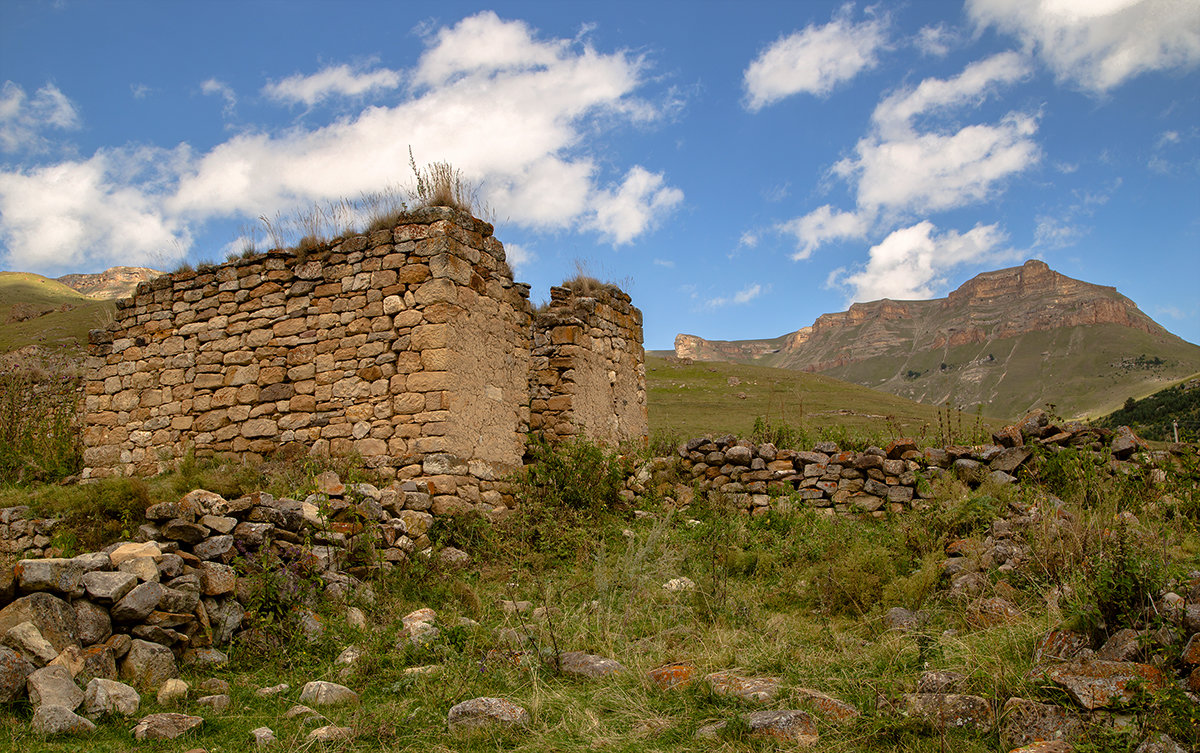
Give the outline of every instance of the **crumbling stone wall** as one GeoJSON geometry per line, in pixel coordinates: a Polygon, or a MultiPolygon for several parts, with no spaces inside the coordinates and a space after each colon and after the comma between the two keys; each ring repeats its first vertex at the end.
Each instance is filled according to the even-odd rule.
{"type": "Polygon", "coordinates": [[[641,312],[631,304],[629,296],[615,287],[585,280],[571,287],[552,287],[550,303],[534,316],[533,357],[530,374],[531,413],[529,426],[553,441],[579,433],[614,445],[630,439],[644,439],[648,432],[648,422],[641,312]]]}
{"type": "Polygon", "coordinates": [[[92,332],[85,390],[84,477],[156,474],[189,450],[202,457],[224,454],[252,461],[289,445],[317,454],[358,454],[389,479],[419,481],[437,513],[512,505],[503,477],[521,464],[528,431],[549,426],[555,439],[577,432],[610,445],[644,437],[647,431],[641,315],[624,293],[608,285],[592,295],[555,288],[548,310],[534,327],[528,286],[515,282],[492,226],[456,210],[436,206],[405,214],[394,228],[344,237],[306,254],[273,251],[194,272],[174,273],[140,285],[132,298],[121,302],[111,326],[92,332]]]}

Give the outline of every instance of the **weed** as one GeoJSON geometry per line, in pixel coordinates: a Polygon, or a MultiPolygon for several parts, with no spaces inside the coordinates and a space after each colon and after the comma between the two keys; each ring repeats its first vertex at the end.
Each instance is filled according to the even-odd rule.
{"type": "Polygon", "coordinates": [[[0,485],[56,481],[77,472],[81,466],[82,458],[77,414],[80,378],[68,375],[39,375],[29,370],[0,372],[0,485]]]}
{"type": "Polygon", "coordinates": [[[416,183],[412,194],[417,207],[443,206],[452,208],[474,215],[479,203],[478,188],[468,182],[461,171],[447,162],[435,162],[423,167],[418,167],[410,147],[409,152],[410,164],[416,183]]]}

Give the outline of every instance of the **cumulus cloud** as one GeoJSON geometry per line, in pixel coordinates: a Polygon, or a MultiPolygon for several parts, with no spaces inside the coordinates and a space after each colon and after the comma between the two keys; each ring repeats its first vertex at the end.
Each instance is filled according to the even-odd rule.
{"type": "Polygon", "coordinates": [[[400,87],[402,77],[399,72],[384,68],[358,72],[346,64],[325,67],[312,75],[297,74],[281,80],[269,82],[262,90],[266,97],[282,102],[303,104],[310,107],[328,98],[336,96],[355,97],[383,90],[391,90],[400,87]]]}
{"type": "Polygon", "coordinates": [[[777,225],[778,231],[794,236],[798,250],[792,256],[792,260],[800,260],[809,258],[815,249],[829,241],[864,237],[869,229],[870,224],[867,218],[857,213],[836,210],[831,205],[824,205],[808,214],[777,225]]]}
{"type": "MultiPolygon", "coordinates": [[[[589,150],[589,140],[616,126],[657,116],[655,107],[637,96],[646,81],[643,60],[623,51],[601,53],[575,40],[541,39],[524,22],[503,20],[486,11],[426,36],[426,49],[413,69],[396,73],[414,86],[387,105],[374,106],[318,125],[243,131],[201,154],[183,148],[152,180],[134,166],[125,170],[128,155],[114,150],[103,155],[103,180],[89,178],[99,169],[88,160],[59,165],[59,172],[31,170],[1,175],[0,202],[15,202],[18,184],[47,195],[63,181],[98,205],[114,194],[129,195],[127,219],[131,227],[151,218],[161,231],[186,242],[188,228],[216,218],[252,218],[381,189],[409,176],[409,146],[419,162],[445,159],[461,170],[467,179],[481,185],[481,199],[509,222],[536,230],[578,228],[597,232],[619,246],[652,229],[681,202],[684,194],[661,173],[636,164],[615,182],[598,167],[589,150]]],[[[6,242],[8,268],[34,268],[56,257],[61,245],[28,231],[6,212],[0,222],[0,235],[6,242]]],[[[300,81],[290,90],[297,100],[331,94],[349,80],[339,75],[320,81],[300,81]]],[[[226,84],[211,78],[201,88],[234,107],[238,97],[226,84]]],[[[85,222],[65,208],[54,215],[72,222],[85,222]]],[[[113,214],[113,233],[121,219],[113,214]]]]}
{"type": "Polygon", "coordinates": [[[506,260],[515,274],[524,272],[532,262],[536,261],[538,257],[536,253],[520,244],[512,243],[508,243],[504,245],[505,250],[506,260]]]}
{"type": "Polygon", "coordinates": [[[590,224],[617,245],[629,243],[634,238],[657,224],[664,215],[683,201],[683,193],[679,189],[667,186],[662,173],[651,173],[639,165],[630,169],[621,185],[616,190],[604,189],[597,191],[594,201],[594,217],[590,224]]]}
{"type": "Polygon", "coordinates": [[[877,65],[877,54],[887,43],[887,24],[885,19],[874,17],[855,24],[851,17],[851,6],[845,6],[835,14],[830,23],[820,26],[812,25],[777,40],[765,49],[744,71],[744,83],[748,109],[755,111],[786,97],[802,92],[822,96],[828,95],[836,86],[877,65]]]}
{"type": "Polygon", "coordinates": [[[705,301],[704,306],[706,308],[712,309],[724,307],[730,305],[744,305],[749,303],[765,292],[769,287],[765,287],[760,284],[755,283],[747,286],[731,295],[714,297],[705,301]]]}
{"type": "Polygon", "coordinates": [[[46,84],[29,97],[21,86],[11,81],[6,81],[0,89],[0,150],[7,152],[40,152],[45,150],[49,143],[42,132],[46,129],[72,130],[80,126],[77,110],[67,97],[53,84],[46,84]]]}
{"type": "Polygon", "coordinates": [[[1200,61],[1200,5],[1193,0],[966,0],[967,15],[978,28],[994,27],[1017,37],[1028,50],[1035,51],[1061,81],[1071,81],[1094,93],[1104,93],[1132,78],[1151,71],[1194,68],[1200,61]]]}
{"type": "Polygon", "coordinates": [[[132,152],[100,151],[88,160],[55,164],[24,171],[0,173],[0,236],[10,251],[3,264],[8,268],[67,271],[90,264],[163,266],[180,258],[190,242],[190,234],[179,220],[165,215],[156,197],[128,184],[131,171],[142,172],[144,180],[155,181],[152,173],[179,156],[162,150],[140,150],[132,152]]]}
{"type": "Polygon", "coordinates": [[[1000,248],[1007,238],[997,225],[978,225],[962,235],[952,229],[939,234],[935,225],[928,220],[894,231],[870,250],[867,265],[852,274],[844,268],[834,273],[834,282],[851,289],[848,302],[870,301],[885,298],[903,300],[926,299],[936,296],[946,285],[948,272],[964,264],[998,260],[1012,256],[1000,248]]]}
{"type": "Polygon", "coordinates": [[[874,109],[870,132],[856,143],[853,154],[835,163],[831,172],[855,187],[856,207],[853,211],[839,211],[827,205],[780,225],[779,229],[796,237],[797,250],[792,259],[807,259],[817,247],[829,241],[864,237],[876,226],[923,214],[947,210],[986,200],[1001,189],[1005,180],[1039,162],[1040,151],[1034,139],[1038,125],[1035,115],[1012,111],[996,122],[947,128],[939,126],[949,112],[969,106],[977,106],[999,88],[1020,81],[1031,72],[1025,56],[1007,51],[970,64],[958,75],[949,79],[929,78],[912,87],[902,88],[884,97],[874,109]]]}

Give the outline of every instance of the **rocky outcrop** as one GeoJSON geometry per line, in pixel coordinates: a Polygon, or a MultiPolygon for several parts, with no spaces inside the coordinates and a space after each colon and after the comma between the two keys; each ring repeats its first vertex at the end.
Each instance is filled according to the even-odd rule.
{"type": "Polygon", "coordinates": [[[139,283],[152,280],[164,274],[160,271],[148,268],[123,266],[116,266],[99,273],[91,274],[71,274],[56,278],[57,281],[91,298],[109,300],[130,297],[139,283]]]}

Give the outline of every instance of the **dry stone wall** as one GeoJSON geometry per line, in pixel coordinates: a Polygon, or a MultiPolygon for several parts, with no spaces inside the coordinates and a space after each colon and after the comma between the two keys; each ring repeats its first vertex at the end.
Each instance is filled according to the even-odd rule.
{"type": "Polygon", "coordinates": [[[551,301],[534,319],[533,356],[530,372],[531,428],[554,440],[580,434],[611,444],[647,437],[648,425],[641,312],[631,304],[629,296],[615,287],[589,281],[570,287],[551,287],[551,301]]]}
{"type": "MultiPolygon", "coordinates": [[[[187,452],[255,460],[290,444],[317,454],[359,454],[386,478],[422,481],[437,513],[511,505],[503,477],[521,464],[530,422],[532,340],[570,331],[578,341],[539,348],[539,364],[551,357],[563,378],[545,390],[568,403],[554,429],[585,429],[591,438],[613,443],[645,436],[646,418],[641,316],[622,292],[607,289],[602,299],[559,295],[550,308],[570,310],[570,327],[533,330],[528,286],[514,282],[501,243],[492,236],[492,226],[455,210],[435,206],[404,215],[395,228],[346,237],[304,255],[275,251],[204,270],[165,276],[139,286],[133,298],[120,302],[114,323],[92,333],[85,393],[84,477],[155,474],[187,452]]],[[[548,401],[534,401],[540,415],[548,401]]]]}

